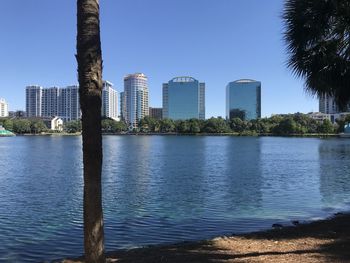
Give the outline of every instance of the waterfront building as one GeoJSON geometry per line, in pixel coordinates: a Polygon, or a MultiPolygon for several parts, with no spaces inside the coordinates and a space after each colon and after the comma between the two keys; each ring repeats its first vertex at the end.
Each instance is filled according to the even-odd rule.
{"type": "Polygon", "coordinates": [[[345,107],[344,111],[341,111],[337,105],[335,99],[331,96],[327,94],[326,94],[319,96],[319,111],[322,113],[331,115],[330,116],[331,122],[334,123],[338,119],[350,114],[350,103],[345,107]]]}
{"type": "Polygon", "coordinates": [[[60,118],[56,116],[57,117],[49,118],[42,118],[43,121],[47,128],[54,131],[63,131],[63,120],[60,118]]]}
{"type": "Polygon", "coordinates": [[[167,118],[175,120],[183,120],[195,118],[205,120],[205,83],[201,83],[197,80],[191,77],[186,76],[184,77],[176,77],[171,80],[167,83],[163,83],[163,118],[167,118]]]}
{"type": "Polygon", "coordinates": [[[76,85],[63,88],[56,87],[44,88],[40,86],[26,86],[26,109],[27,117],[50,117],[57,116],[65,121],[68,121],[80,119],[81,116],[79,100],[79,87],[76,85]]]}
{"type": "Polygon", "coordinates": [[[26,112],[21,110],[16,110],[18,111],[9,111],[9,117],[14,118],[14,117],[17,118],[25,118],[26,116],[26,112]]]}
{"type": "Polygon", "coordinates": [[[43,88],[42,91],[42,95],[41,116],[57,116],[59,113],[59,106],[60,88],[58,87],[52,87],[48,88],[43,88]]]}
{"type": "Polygon", "coordinates": [[[146,75],[140,73],[131,74],[127,75],[124,79],[124,84],[123,103],[121,103],[125,109],[124,112],[122,108],[122,114],[123,118],[129,127],[129,129],[138,128],[138,123],[143,117],[148,116],[149,112],[148,99],[148,81],[146,75]]]}
{"type": "Polygon", "coordinates": [[[249,120],[261,118],[261,82],[253,80],[247,79],[243,79],[228,83],[226,87],[226,118],[229,119],[235,118],[239,118],[243,120],[249,120]]]}
{"type": "Polygon", "coordinates": [[[40,117],[42,113],[42,87],[37,85],[26,86],[26,111],[27,117],[40,117]]]}
{"type": "Polygon", "coordinates": [[[79,86],[77,85],[71,85],[73,86],[68,86],[64,88],[60,88],[59,97],[59,111],[58,115],[54,115],[46,116],[44,117],[50,117],[57,116],[63,120],[65,122],[74,120],[78,120],[81,118],[81,114],[79,98],[79,86]]]}
{"type": "Polygon", "coordinates": [[[158,120],[162,119],[163,108],[157,108],[149,107],[149,116],[155,119],[159,119],[158,120]]]}
{"type": "Polygon", "coordinates": [[[327,114],[337,114],[342,112],[346,112],[350,111],[350,104],[349,102],[345,110],[343,111],[341,111],[337,105],[335,100],[334,97],[331,96],[327,94],[326,94],[319,96],[319,112],[327,114]]]}
{"type": "Polygon", "coordinates": [[[126,111],[126,104],[125,99],[124,92],[120,92],[120,120],[121,120],[125,121],[126,111]]]}
{"type": "Polygon", "coordinates": [[[325,120],[327,120],[331,121],[331,115],[329,114],[327,114],[319,112],[311,112],[307,114],[307,116],[317,121],[322,122],[325,120]]]}
{"type": "Polygon", "coordinates": [[[1,98],[0,99],[0,117],[7,117],[9,116],[8,105],[8,104],[5,99],[1,98]]]}
{"type": "Polygon", "coordinates": [[[118,93],[114,88],[113,90],[113,85],[112,83],[108,81],[104,81],[103,83],[102,96],[102,106],[101,113],[103,117],[105,117],[113,119],[117,121],[119,120],[118,107],[118,93]]]}

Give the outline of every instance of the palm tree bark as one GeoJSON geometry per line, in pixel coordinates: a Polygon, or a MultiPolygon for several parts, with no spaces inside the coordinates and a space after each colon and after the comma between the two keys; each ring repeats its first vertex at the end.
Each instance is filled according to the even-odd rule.
{"type": "Polygon", "coordinates": [[[105,262],[102,199],[101,177],[102,167],[102,146],[101,123],[101,102],[102,80],[102,59],[100,38],[99,5],[99,0],[77,0],[77,54],[80,102],[82,114],[83,159],[84,171],[84,239],[85,261],[89,263],[93,263],[105,262]]]}

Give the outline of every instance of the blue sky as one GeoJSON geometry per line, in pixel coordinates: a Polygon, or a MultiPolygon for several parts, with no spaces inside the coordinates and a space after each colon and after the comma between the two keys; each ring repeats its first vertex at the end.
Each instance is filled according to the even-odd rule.
{"type": "MultiPolygon", "coordinates": [[[[202,82],[206,82],[206,116],[225,116],[225,87],[228,82],[243,78],[251,78],[262,82],[262,116],[269,116],[274,113],[310,112],[318,110],[318,101],[303,90],[303,80],[295,78],[285,65],[287,59],[282,38],[282,16],[283,0],[100,0],[101,14],[101,35],[104,64],[103,78],[112,82],[118,91],[123,91],[123,76],[129,73],[142,72],[149,77],[150,106],[157,107],[162,105],[161,84],[176,76],[192,76],[202,82]]],[[[76,0],[12,0],[2,2],[0,21],[2,35],[0,39],[0,95],[10,103],[10,110],[25,109],[25,85],[38,84],[44,86],[64,86],[77,83],[75,52],[76,20],[76,0]]]]}

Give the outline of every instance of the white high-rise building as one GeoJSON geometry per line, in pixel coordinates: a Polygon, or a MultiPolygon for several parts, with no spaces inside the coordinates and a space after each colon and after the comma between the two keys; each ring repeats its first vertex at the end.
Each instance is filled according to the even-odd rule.
{"type": "Polygon", "coordinates": [[[41,117],[42,115],[42,92],[43,88],[41,86],[35,85],[31,85],[33,86],[27,86],[26,89],[26,113],[27,117],[41,117]]]}
{"type": "Polygon", "coordinates": [[[79,87],[75,85],[76,86],[69,86],[65,88],[54,87],[48,88],[43,88],[40,86],[26,86],[26,107],[27,117],[52,117],[56,116],[66,121],[76,120],[81,118],[80,106],[79,101],[79,87]]]}
{"type": "Polygon", "coordinates": [[[42,101],[41,110],[42,108],[41,116],[49,117],[54,116],[58,116],[59,112],[59,102],[60,92],[60,88],[56,87],[52,87],[48,88],[42,89],[42,101]]]}
{"type": "Polygon", "coordinates": [[[1,98],[0,99],[0,117],[7,117],[9,116],[8,105],[8,104],[5,99],[1,98]]]}
{"type": "Polygon", "coordinates": [[[148,83],[146,75],[140,73],[131,74],[127,75],[124,79],[124,92],[125,112],[124,120],[125,120],[130,129],[137,128],[138,126],[138,122],[144,117],[149,115],[148,92],[148,83]]]}
{"type": "Polygon", "coordinates": [[[113,89],[113,85],[112,83],[108,81],[104,81],[103,83],[102,96],[102,106],[101,113],[103,117],[105,117],[113,119],[118,121],[119,120],[118,109],[118,93],[117,91],[113,89]]]}
{"type": "Polygon", "coordinates": [[[345,111],[340,111],[337,105],[335,100],[332,96],[325,94],[326,95],[322,95],[319,99],[319,112],[327,114],[337,114],[341,112],[348,112],[350,109],[350,103],[348,104],[347,109],[343,110],[345,111]]]}
{"type": "Polygon", "coordinates": [[[59,104],[58,108],[59,110],[58,117],[62,119],[66,122],[67,121],[77,120],[81,118],[80,104],[79,99],[79,86],[77,85],[71,85],[73,86],[68,86],[65,88],[61,88],[59,94],[59,104]]]}

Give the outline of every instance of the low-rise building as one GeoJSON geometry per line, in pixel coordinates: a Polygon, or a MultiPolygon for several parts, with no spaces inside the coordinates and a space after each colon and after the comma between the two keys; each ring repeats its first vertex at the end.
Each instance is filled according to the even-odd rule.
{"type": "Polygon", "coordinates": [[[63,131],[63,120],[60,118],[56,116],[57,117],[49,118],[43,118],[43,122],[44,122],[48,129],[55,131],[63,131]]]}
{"type": "Polygon", "coordinates": [[[163,108],[155,108],[149,107],[149,116],[155,119],[158,119],[159,120],[163,118],[163,113],[162,115],[163,108]]]}
{"type": "Polygon", "coordinates": [[[9,111],[9,117],[14,118],[25,118],[26,116],[26,112],[21,110],[16,110],[18,111],[9,111]]]}
{"type": "Polygon", "coordinates": [[[341,119],[347,117],[345,116],[350,115],[350,112],[340,112],[342,113],[338,113],[330,114],[330,119],[332,123],[335,123],[337,119],[341,119]]]}
{"type": "Polygon", "coordinates": [[[327,114],[319,112],[310,112],[312,113],[308,113],[307,116],[311,118],[320,122],[322,122],[327,119],[331,121],[331,114],[327,114]]]}

